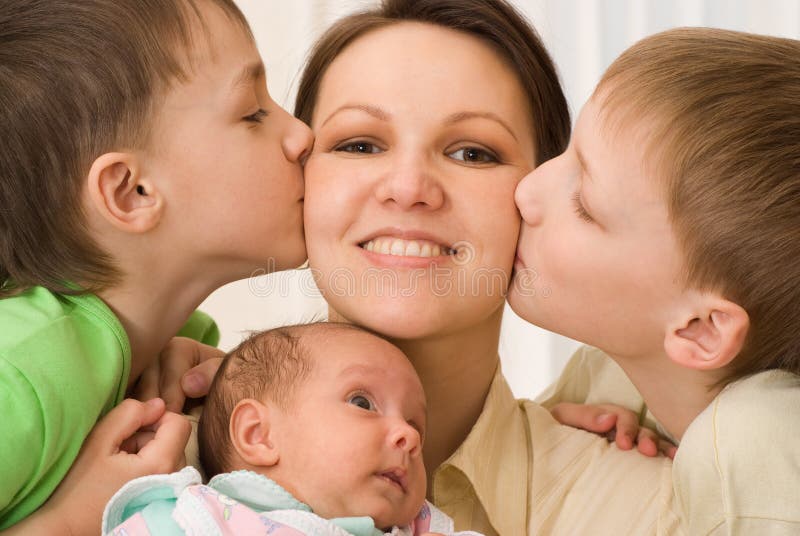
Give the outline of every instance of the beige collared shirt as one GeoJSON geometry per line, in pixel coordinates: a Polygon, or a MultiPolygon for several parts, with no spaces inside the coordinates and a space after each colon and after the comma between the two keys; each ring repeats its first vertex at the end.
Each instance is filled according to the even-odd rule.
{"type": "Polygon", "coordinates": [[[558,424],[542,406],[531,401],[515,399],[499,370],[494,379],[482,413],[467,439],[450,459],[439,467],[434,476],[433,501],[454,519],[457,530],[472,529],[488,535],[517,536],[526,535],[614,535],[681,534],[677,515],[673,511],[671,461],[665,457],[648,458],[634,451],[622,452],[602,437],[558,424]]]}

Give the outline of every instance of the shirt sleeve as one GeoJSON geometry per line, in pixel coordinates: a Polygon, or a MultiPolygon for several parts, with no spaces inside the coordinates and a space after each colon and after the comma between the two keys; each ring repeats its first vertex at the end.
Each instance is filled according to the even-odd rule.
{"type": "Polygon", "coordinates": [[[195,310],[191,315],[184,326],[180,330],[177,335],[190,338],[207,345],[214,346],[218,345],[220,338],[220,334],[219,329],[215,321],[207,314],[199,310],[195,310]]]}
{"type": "Polygon", "coordinates": [[[781,371],[772,371],[758,374],[728,386],[690,426],[684,435],[674,466],[674,487],[679,506],[691,534],[762,534],[779,535],[800,534],[800,504],[797,500],[797,492],[800,481],[800,425],[800,377],[781,371]]]}
{"type": "Polygon", "coordinates": [[[641,396],[622,369],[604,352],[588,346],[581,346],[573,355],[556,381],[536,398],[536,402],[548,409],[561,402],[568,402],[582,404],[611,403],[625,407],[639,414],[644,410],[644,402],[641,396]]]}
{"type": "Polygon", "coordinates": [[[24,517],[30,512],[22,512],[18,507],[36,486],[35,477],[38,468],[44,464],[43,456],[44,434],[42,407],[35,390],[27,378],[15,366],[0,355],[0,424],[0,490],[0,529],[6,528],[24,517]]]}

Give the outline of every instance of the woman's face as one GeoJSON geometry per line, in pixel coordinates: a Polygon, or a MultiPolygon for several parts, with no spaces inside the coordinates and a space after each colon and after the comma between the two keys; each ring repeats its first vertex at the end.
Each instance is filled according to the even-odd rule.
{"type": "Polygon", "coordinates": [[[422,23],[400,23],[363,35],[344,50],[330,66],[322,81],[312,122],[316,138],[314,150],[306,165],[305,224],[309,259],[320,289],[333,309],[347,319],[394,338],[418,338],[466,329],[487,319],[502,306],[513,261],[520,220],[512,198],[518,180],[534,166],[535,150],[527,98],[512,69],[487,45],[470,35],[422,23]]]}

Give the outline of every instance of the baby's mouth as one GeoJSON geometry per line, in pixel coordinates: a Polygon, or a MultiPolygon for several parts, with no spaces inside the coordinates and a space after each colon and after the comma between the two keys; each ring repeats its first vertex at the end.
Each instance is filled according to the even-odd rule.
{"type": "Polygon", "coordinates": [[[380,472],[378,476],[390,482],[395,485],[405,494],[407,490],[407,482],[406,471],[399,468],[395,468],[381,473],[380,472]]]}
{"type": "Polygon", "coordinates": [[[445,245],[425,240],[407,240],[391,237],[378,237],[359,244],[361,248],[374,253],[396,256],[431,258],[442,256],[451,256],[457,254],[456,250],[445,245]]]}

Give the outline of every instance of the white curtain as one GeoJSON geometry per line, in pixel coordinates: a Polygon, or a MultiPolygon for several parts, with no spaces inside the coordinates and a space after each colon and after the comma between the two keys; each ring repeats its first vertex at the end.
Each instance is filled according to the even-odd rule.
{"type": "MultiPolygon", "coordinates": [[[[711,26],[800,39],[800,0],[511,0],[532,21],[555,59],[574,117],[590,94],[603,71],[618,54],[641,37],[675,26],[711,26]]],[[[358,9],[374,5],[376,0],[236,0],[252,27],[267,67],[269,87],[274,99],[291,109],[297,80],[309,47],[320,33],[336,18],[358,9]]],[[[312,286],[305,273],[291,272],[235,283],[219,290],[201,306],[216,318],[222,331],[222,348],[231,348],[250,330],[257,330],[321,313],[325,304],[309,290],[312,286]]],[[[531,326],[520,320],[508,309],[505,316],[500,350],[504,369],[516,396],[534,396],[557,376],[577,343],[531,326]]]]}

